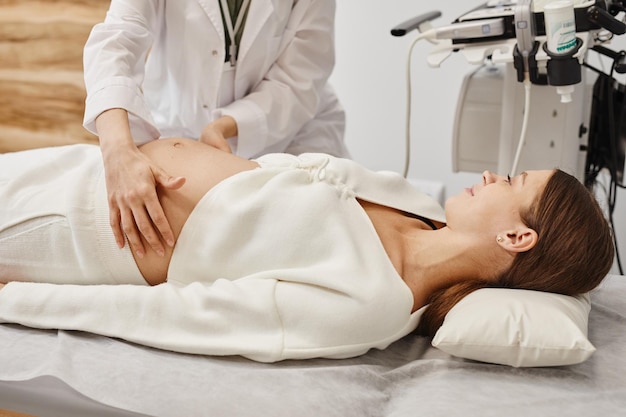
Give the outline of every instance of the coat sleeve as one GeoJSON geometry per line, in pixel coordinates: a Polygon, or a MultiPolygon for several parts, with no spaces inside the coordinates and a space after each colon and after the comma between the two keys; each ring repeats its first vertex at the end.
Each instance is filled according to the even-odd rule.
{"type": "Polygon", "coordinates": [[[159,29],[159,9],[163,7],[163,0],[147,1],[113,0],[104,21],[94,26],[85,45],[83,53],[84,77],[87,93],[83,126],[96,135],[95,120],[100,113],[111,108],[122,108],[128,110],[131,123],[131,133],[137,142],[144,142],[160,137],[141,89],[144,79],[146,58],[153,43],[154,35],[159,29]]]}
{"type": "Polygon", "coordinates": [[[15,323],[30,327],[48,329],[77,330],[118,338],[148,346],[185,353],[215,355],[240,355],[262,362],[272,362],[280,359],[282,352],[283,329],[277,312],[274,296],[276,281],[269,279],[264,280],[244,279],[233,281],[221,279],[209,284],[196,282],[183,286],[167,283],[152,287],[128,285],[62,285],[14,282],[7,284],[0,292],[0,323],[15,323]]]}
{"type": "Polygon", "coordinates": [[[248,157],[258,155],[266,148],[284,140],[294,138],[304,125],[315,117],[328,94],[326,86],[335,64],[335,45],[334,36],[335,14],[335,0],[300,0],[295,3],[283,34],[278,57],[259,83],[244,97],[214,112],[214,119],[227,114],[231,116],[238,122],[238,154],[248,157]]]}

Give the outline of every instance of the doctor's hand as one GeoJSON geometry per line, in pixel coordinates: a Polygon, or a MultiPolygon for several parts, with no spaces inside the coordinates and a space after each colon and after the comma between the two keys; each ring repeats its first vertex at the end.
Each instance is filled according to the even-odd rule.
{"type": "Polygon", "coordinates": [[[118,247],[123,248],[125,244],[125,237],[136,254],[141,258],[145,255],[146,249],[142,241],[142,237],[157,254],[164,256],[164,243],[172,247],[174,243],[174,235],[157,196],[156,188],[159,186],[170,189],[179,189],[185,182],[185,177],[172,177],[154,163],[134,146],[134,149],[119,153],[105,161],[105,168],[106,182],[110,212],[110,222],[118,247]]]}
{"type": "Polygon", "coordinates": [[[226,139],[232,137],[237,136],[238,132],[236,121],[231,116],[224,116],[206,125],[202,130],[199,140],[201,142],[227,152],[232,153],[232,151],[226,139]]]}

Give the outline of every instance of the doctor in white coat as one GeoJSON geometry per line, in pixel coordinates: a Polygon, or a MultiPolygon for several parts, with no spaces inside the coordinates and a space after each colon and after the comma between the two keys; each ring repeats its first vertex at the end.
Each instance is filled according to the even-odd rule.
{"type": "Polygon", "coordinates": [[[158,186],[176,189],[184,185],[184,178],[174,178],[141,155],[136,145],[161,137],[182,136],[196,139],[221,149],[249,158],[272,152],[322,152],[342,157],[350,156],[343,142],[344,111],[327,81],[334,66],[334,0],[112,0],[105,22],[95,25],[84,48],[84,70],[87,93],[84,126],[99,137],[105,166],[111,225],[120,248],[128,242],[141,257],[149,247],[161,255],[165,245],[174,245],[173,234],[155,193],[158,186]]]}

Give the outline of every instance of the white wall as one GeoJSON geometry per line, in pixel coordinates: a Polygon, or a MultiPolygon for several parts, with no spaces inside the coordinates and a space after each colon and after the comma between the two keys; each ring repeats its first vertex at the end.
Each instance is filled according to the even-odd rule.
{"type": "MultiPolygon", "coordinates": [[[[483,2],[468,3],[462,0],[449,0],[431,5],[413,0],[337,0],[336,38],[337,46],[337,64],[331,80],[346,110],[347,116],[346,141],[354,159],[372,169],[383,169],[402,172],[404,161],[406,94],[406,62],[409,45],[417,32],[401,37],[393,37],[389,31],[401,22],[428,11],[439,10],[443,15],[432,23],[443,26],[483,2]]],[[[451,155],[452,127],[459,89],[464,75],[474,67],[468,64],[460,54],[454,54],[436,70],[428,66],[424,58],[433,48],[427,41],[416,44],[412,57],[413,98],[411,167],[408,177],[443,182],[448,196],[458,193],[465,187],[480,180],[480,174],[452,172],[451,155]]],[[[626,262],[626,192],[622,190],[618,193],[615,219],[622,262],[626,262]]],[[[612,49],[626,48],[626,35],[611,44],[612,49]]]]}
{"type": "MultiPolygon", "coordinates": [[[[347,115],[346,141],[354,159],[373,169],[388,169],[402,172],[404,161],[406,94],[406,64],[409,45],[416,33],[401,37],[391,36],[390,30],[403,21],[433,9],[413,0],[393,0],[386,2],[371,0],[337,0],[337,64],[332,81],[346,109],[347,115]]],[[[480,178],[477,174],[453,174],[451,166],[451,146],[452,124],[458,91],[464,74],[472,67],[459,56],[454,56],[439,69],[427,67],[425,57],[432,47],[426,41],[415,47],[412,60],[413,76],[412,148],[410,177],[444,182],[447,186],[447,194],[455,193],[480,178]]],[[[469,8],[464,1],[449,1],[436,24],[448,23],[469,8]]]]}

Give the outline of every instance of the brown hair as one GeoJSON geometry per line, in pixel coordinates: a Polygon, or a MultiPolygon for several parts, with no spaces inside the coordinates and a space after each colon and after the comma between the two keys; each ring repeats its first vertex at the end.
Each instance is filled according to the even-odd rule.
{"type": "Polygon", "coordinates": [[[613,239],[609,225],[593,194],[582,185],[575,177],[556,169],[541,194],[536,200],[521,216],[524,223],[538,233],[538,239],[535,247],[528,251],[517,254],[510,268],[506,271],[493,283],[477,280],[466,281],[441,290],[433,294],[416,330],[418,334],[433,336],[441,325],[448,311],[461,299],[475,290],[486,287],[514,288],[543,291],[569,295],[576,295],[590,291],[598,285],[609,271],[613,263],[614,249],[613,239]]]}

